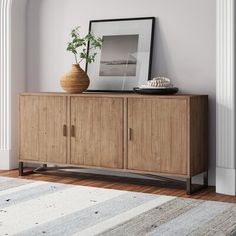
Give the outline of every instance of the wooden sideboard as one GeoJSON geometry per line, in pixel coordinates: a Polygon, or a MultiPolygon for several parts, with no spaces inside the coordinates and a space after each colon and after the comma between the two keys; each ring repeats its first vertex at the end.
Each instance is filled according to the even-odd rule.
{"type": "Polygon", "coordinates": [[[23,175],[23,162],[47,164],[69,165],[87,168],[100,168],[151,175],[183,177],[187,179],[187,192],[192,193],[192,177],[204,172],[204,184],[207,185],[208,158],[208,97],[204,95],[181,95],[159,96],[116,93],[85,93],[81,94],[49,93],[25,93],[20,95],[20,102],[19,106],[20,112],[19,126],[20,132],[19,173],[23,175]]]}

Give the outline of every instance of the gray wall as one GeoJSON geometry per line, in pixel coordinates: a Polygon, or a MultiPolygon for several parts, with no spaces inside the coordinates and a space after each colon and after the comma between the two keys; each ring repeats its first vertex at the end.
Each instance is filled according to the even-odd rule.
{"type": "Polygon", "coordinates": [[[27,21],[27,87],[28,91],[61,91],[59,83],[60,78],[64,72],[68,70],[73,62],[73,56],[65,52],[66,44],[70,30],[75,26],[80,25],[83,33],[87,33],[89,20],[95,19],[137,17],[148,16],[155,16],[157,21],[155,32],[153,68],[152,76],[162,75],[171,78],[174,84],[180,88],[182,93],[193,93],[208,94],[210,102],[209,124],[210,140],[210,183],[215,185],[215,123],[216,63],[216,0],[150,0],[146,1],[136,0],[122,0],[118,1],[110,0],[89,1],[75,0],[28,0],[27,21]]]}

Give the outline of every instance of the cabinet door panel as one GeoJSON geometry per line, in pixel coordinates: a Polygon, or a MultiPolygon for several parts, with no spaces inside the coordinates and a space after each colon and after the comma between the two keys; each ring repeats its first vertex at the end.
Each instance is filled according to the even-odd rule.
{"type": "Polygon", "coordinates": [[[146,99],[130,98],[128,101],[128,126],[131,130],[130,140],[128,142],[128,169],[177,174],[183,175],[187,174],[187,101],[184,99],[146,99]]]}
{"type": "Polygon", "coordinates": [[[32,160],[39,161],[39,137],[38,133],[39,117],[39,98],[36,96],[21,96],[20,99],[20,159],[28,160],[32,160]]]}
{"type": "Polygon", "coordinates": [[[67,159],[67,140],[66,136],[63,136],[63,126],[67,124],[67,98],[63,97],[49,96],[22,96],[20,99],[20,132],[21,136],[20,138],[21,142],[20,147],[20,158],[26,160],[31,160],[43,162],[66,163],[67,159]]]}
{"type": "Polygon", "coordinates": [[[104,167],[111,168],[123,168],[123,98],[93,98],[71,97],[71,124],[74,128],[75,137],[71,137],[71,164],[104,167]]]}

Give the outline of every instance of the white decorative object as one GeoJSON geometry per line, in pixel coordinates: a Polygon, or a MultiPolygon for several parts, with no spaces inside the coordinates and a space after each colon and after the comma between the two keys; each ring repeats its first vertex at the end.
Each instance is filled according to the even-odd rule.
{"type": "Polygon", "coordinates": [[[143,85],[142,84],[140,88],[148,88],[148,89],[152,88],[156,89],[157,88],[172,88],[173,86],[170,80],[171,79],[169,79],[165,77],[154,77],[156,78],[151,79],[153,80],[147,81],[147,84],[143,85]]]}

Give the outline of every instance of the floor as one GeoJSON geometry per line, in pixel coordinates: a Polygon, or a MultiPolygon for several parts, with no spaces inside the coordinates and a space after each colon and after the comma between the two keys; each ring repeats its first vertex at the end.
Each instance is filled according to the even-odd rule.
{"type": "MultiPolygon", "coordinates": [[[[52,170],[45,172],[36,173],[29,175],[21,177],[18,176],[18,170],[13,170],[9,171],[0,171],[0,176],[14,177],[15,178],[29,179],[59,183],[79,185],[112,189],[131,191],[156,194],[173,196],[196,199],[209,200],[227,202],[236,203],[236,197],[219,194],[215,193],[215,187],[209,187],[194,194],[190,196],[186,195],[185,189],[184,185],[177,183],[152,180],[138,179],[123,177],[108,176],[91,174],[81,173],[76,173],[68,172],[60,170],[52,170]]],[[[31,169],[27,169],[26,171],[31,171],[31,169]]]]}

